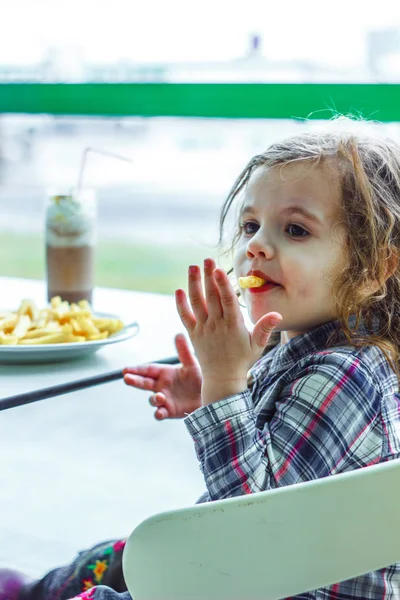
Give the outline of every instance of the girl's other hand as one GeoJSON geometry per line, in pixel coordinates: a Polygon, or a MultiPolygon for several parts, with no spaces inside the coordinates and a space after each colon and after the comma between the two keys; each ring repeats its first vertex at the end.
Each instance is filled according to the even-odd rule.
{"type": "Polygon", "coordinates": [[[201,406],[201,389],[202,381],[200,368],[183,334],[178,334],[175,339],[175,343],[179,359],[181,364],[175,366],[154,363],[135,367],[124,368],[124,382],[128,385],[152,392],[148,402],[156,409],[154,417],[158,420],[170,418],[183,418],[201,406]]]}

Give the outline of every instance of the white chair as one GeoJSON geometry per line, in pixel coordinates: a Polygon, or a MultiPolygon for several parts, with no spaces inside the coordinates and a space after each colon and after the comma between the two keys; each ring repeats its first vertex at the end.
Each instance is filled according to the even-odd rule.
{"type": "Polygon", "coordinates": [[[319,480],[269,491],[158,514],[142,522],[129,537],[123,556],[123,570],[128,589],[135,600],[276,600],[335,583],[400,561],[400,459],[319,480]]]}

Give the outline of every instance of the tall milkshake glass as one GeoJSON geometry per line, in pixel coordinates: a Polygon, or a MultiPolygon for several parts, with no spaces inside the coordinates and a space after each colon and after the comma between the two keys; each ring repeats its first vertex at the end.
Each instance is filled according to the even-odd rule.
{"type": "Polygon", "coordinates": [[[55,296],[61,296],[62,300],[73,302],[85,299],[91,302],[94,282],[94,256],[96,237],[97,206],[94,191],[89,189],[78,189],[62,195],[50,195],[47,202],[45,224],[47,283],[47,292],[48,300],[55,296]]]}

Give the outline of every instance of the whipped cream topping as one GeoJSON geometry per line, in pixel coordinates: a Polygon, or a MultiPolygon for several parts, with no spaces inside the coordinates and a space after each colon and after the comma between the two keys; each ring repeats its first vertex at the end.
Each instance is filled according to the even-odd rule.
{"type": "Polygon", "coordinates": [[[51,195],[46,212],[46,242],[47,246],[63,247],[88,245],[92,247],[95,243],[97,213],[95,200],[93,195],[87,195],[77,198],[71,195],[51,195]]]}

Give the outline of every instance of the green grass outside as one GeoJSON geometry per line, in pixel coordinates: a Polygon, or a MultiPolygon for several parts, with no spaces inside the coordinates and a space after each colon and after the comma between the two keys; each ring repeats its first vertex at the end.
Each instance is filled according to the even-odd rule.
{"type": "MultiPolygon", "coordinates": [[[[217,258],[218,252],[216,248],[203,247],[165,246],[138,244],[116,240],[102,240],[98,245],[96,251],[95,284],[99,286],[172,294],[177,287],[187,288],[187,267],[191,264],[202,264],[203,258],[210,257],[217,258]]],[[[21,277],[36,279],[43,279],[45,275],[45,260],[43,236],[39,234],[0,232],[1,247],[0,258],[0,276],[21,277]]]]}

